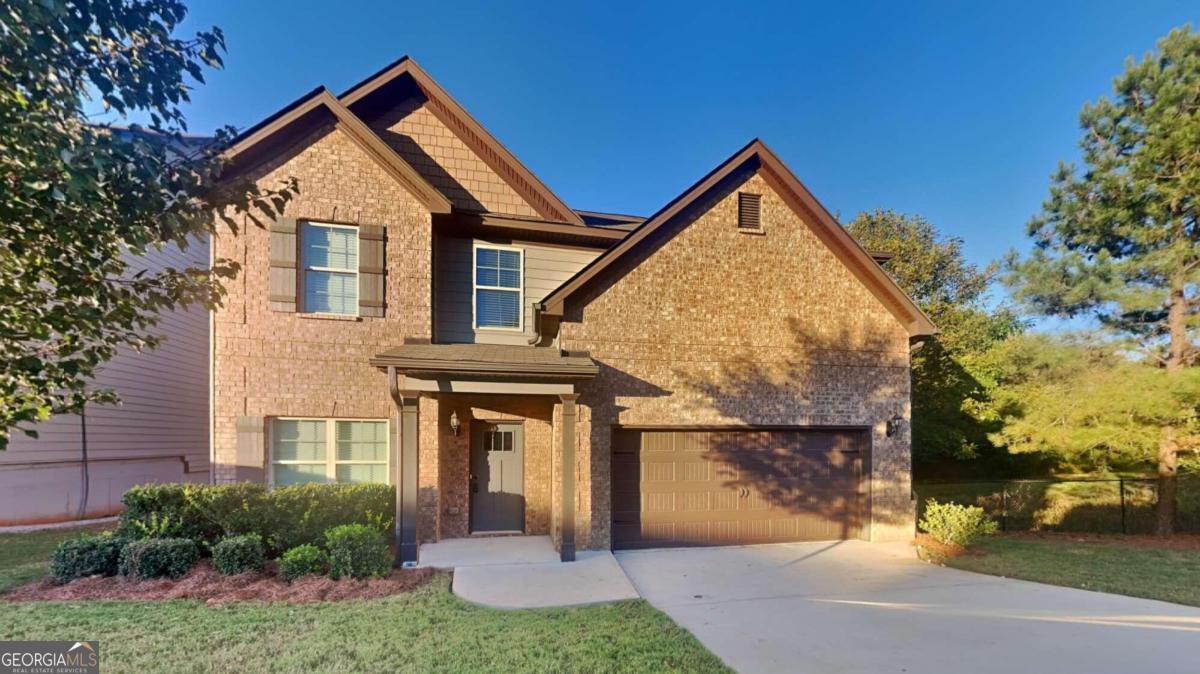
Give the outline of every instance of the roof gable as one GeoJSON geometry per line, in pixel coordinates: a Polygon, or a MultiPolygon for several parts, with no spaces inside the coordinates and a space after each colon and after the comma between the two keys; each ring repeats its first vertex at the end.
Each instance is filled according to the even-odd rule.
{"type": "Polygon", "coordinates": [[[352,87],[338,97],[339,101],[352,111],[358,112],[371,106],[371,99],[376,96],[386,96],[388,87],[400,80],[410,79],[428,100],[429,110],[540,215],[546,219],[583,226],[583,220],[543,183],[439,85],[413,60],[405,56],[352,87]]]}
{"type": "Polygon", "coordinates": [[[240,134],[223,155],[230,164],[230,175],[234,175],[257,163],[304,130],[332,121],[338,129],[344,131],[361,149],[407,189],[426,207],[433,213],[450,213],[451,205],[448,200],[324,87],[319,87],[301,97],[278,112],[240,134]]]}
{"type": "Polygon", "coordinates": [[[746,171],[758,171],[776,193],[806,222],[817,237],[901,323],[912,337],[936,333],[936,327],[880,266],[870,253],[862,248],[765,144],[756,139],[740,150],[633,230],[625,239],[599,257],[545,298],[542,303],[543,314],[562,317],[569,299],[608,268],[619,269],[618,261],[640,250],[639,246],[653,245],[648,238],[726,181],[746,171]]]}

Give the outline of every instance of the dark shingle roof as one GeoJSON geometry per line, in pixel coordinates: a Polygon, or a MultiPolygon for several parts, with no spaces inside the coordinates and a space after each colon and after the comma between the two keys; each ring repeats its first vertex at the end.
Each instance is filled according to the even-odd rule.
{"type": "Polygon", "coordinates": [[[517,374],[551,376],[574,376],[593,377],[598,371],[596,364],[586,355],[565,353],[555,348],[513,345],[474,344],[407,344],[378,354],[370,362],[377,366],[394,366],[407,372],[438,372],[468,374],[517,374]]]}

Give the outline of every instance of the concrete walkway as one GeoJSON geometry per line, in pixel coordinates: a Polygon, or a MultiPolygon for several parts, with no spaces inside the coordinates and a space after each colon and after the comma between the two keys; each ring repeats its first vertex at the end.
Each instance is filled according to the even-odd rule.
{"type": "Polygon", "coordinates": [[[452,539],[420,546],[421,566],[455,569],[451,588],[455,594],[471,602],[491,607],[511,609],[583,605],[639,598],[638,595],[610,551],[581,551],[574,562],[562,563],[548,536],[512,536],[504,537],[452,539]]]}
{"type": "Polygon", "coordinates": [[[62,522],[22,525],[15,525],[0,527],[0,534],[15,534],[28,533],[46,530],[65,529],[112,523],[116,523],[120,517],[117,516],[107,517],[83,520],[74,520],[62,522]]]}
{"type": "Polygon", "coordinates": [[[1015,673],[1200,672],[1200,609],[1159,602],[980,575],[927,564],[916,559],[910,548],[850,541],[749,547],[617,552],[618,561],[642,596],[697,636],[711,650],[739,672],[805,672],[1015,673]]]}

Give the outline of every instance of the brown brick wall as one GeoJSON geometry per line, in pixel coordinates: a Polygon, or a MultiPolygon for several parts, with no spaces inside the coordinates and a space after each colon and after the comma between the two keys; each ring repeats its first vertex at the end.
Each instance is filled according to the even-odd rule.
{"type": "MultiPolygon", "coordinates": [[[[214,427],[215,479],[220,482],[234,480],[237,457],[236,421],[239,416],[291,416],[391,418],[396,413],[387,391],[386,375],[368,365],[368,358],[409,338],[430,339],[431,218],[428,211],[340,131],[328,127],[314,133],[251,176],[261,185],[273,187],[290,175],[299,179],[299,194],[287,207],[286,215],[297,218],[384,226],[387,230],[387,310],[384,318],[326,319],[268,309],[269,234],[247,221],[237,236],[224,234],[215,238],[214,255],[239,261],[243,270],[229,286],[229,297],[215,317],[215,354],[214,427]]],[[[437,401],[423,400],[421,407],[421,537],[431,538],[437,527],[438,460],[436,431],[437,401]]]]}
{"type": "Polygon", "coordinates": [[[884,435],[885,420],[896,414],[909,415],[909,350],[906,330],[757,175],[742,186],[728,192],[644,259],[631,262],[627,274],[593,289],[565,318],[559,337],[562,348],[587,351],[602,368],[597,379],[581,388],[577,450],[579,469],[577,540],[581,546],[609,547],[609,456],[612,425],[851,425],[872,427],[873,539],[896,538],[911,535],[910,460],[908,431],[891,439],[884,435]],[[762,235],[737,231],[737,189],[762,194],[762,235]]]}

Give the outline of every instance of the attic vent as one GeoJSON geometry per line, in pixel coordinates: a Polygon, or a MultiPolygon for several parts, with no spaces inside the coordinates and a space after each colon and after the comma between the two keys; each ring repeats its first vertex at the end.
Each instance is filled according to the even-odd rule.
{"type": "Polygon", "coordinates": [[[738,227],[741,229],[761,229],[761,195],[748,193],[738,193],[738,227]]]}

